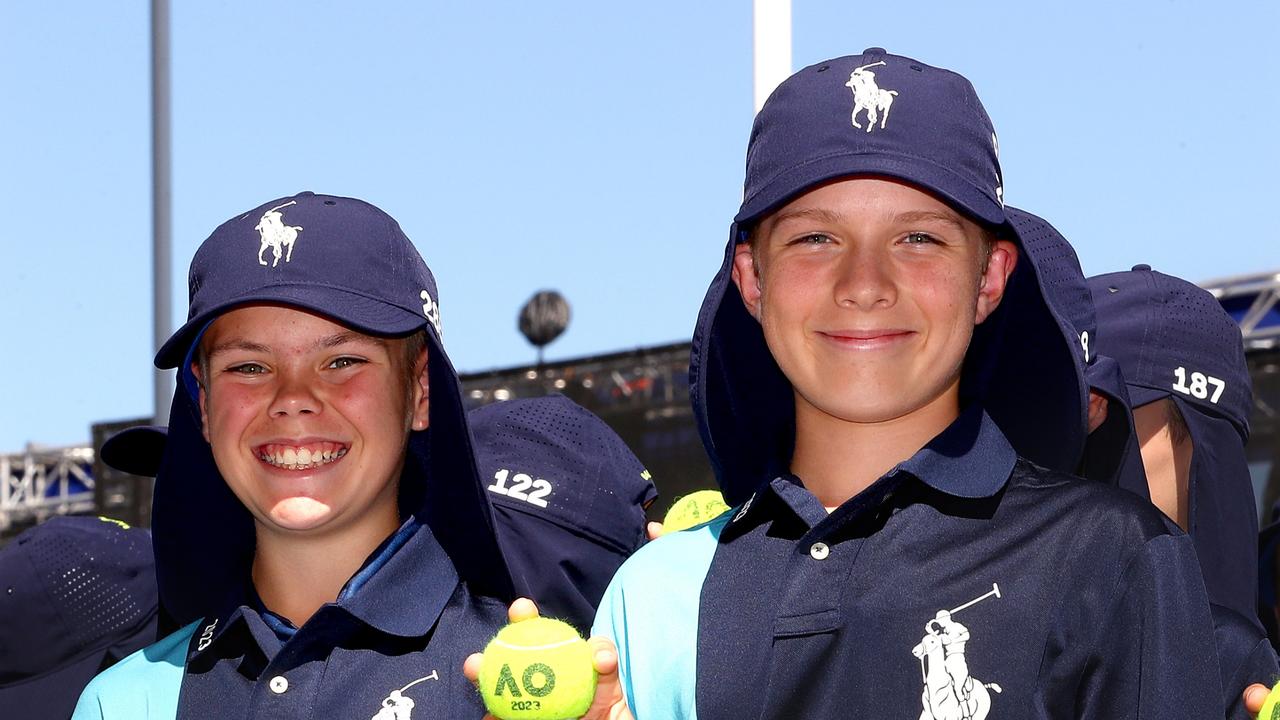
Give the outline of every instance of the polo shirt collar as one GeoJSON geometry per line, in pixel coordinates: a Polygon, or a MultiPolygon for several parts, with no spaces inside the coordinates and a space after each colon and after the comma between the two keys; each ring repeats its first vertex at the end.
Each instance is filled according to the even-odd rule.
{"type": "Polygon", "coordinates": [[[429,633],[459,584],[459,576],[451,560],[435,537],[429,526],[410,519],[371,561],[353,576],[339,596],[338,605],[365,624],[384,633],[402,637],[419,637],[429,633]]]}
{"type": "MultiPolygon", "coordinates": [[[[970,405],[952,423],[912,456],[891,469],[855,499],[876,504],[898,485],[899,474],[909,475],[938,491],[956,497],[974,499],[994,496],[1006,485],[1017,460],[1017,454],[993,419],[979,405],[970,405]]],[[[796,494],[804,491],[800,480],[791,475],[784,475],[767,484],[736,509],[721,539],[727,540],[751,526],[759,514],[768,515],[767,507],[780,505],[787,507],[813,526],[817,520],[796,494]]]]}
{"type": "MultiPolygon", "coordinates": [[[[342,589],[334,605],[369,627],[386,634],[402,637],[420,637],[429,633],[458,585],[459,577],[451,561],[427,526],[411,518],[379,547],[342,589]]],[[[270,612],[262,604],[253,587],[246,581],[246,585],[229,594],[222,612],[205,620],[197,629],[191,645],[191,657],[216,644],[235,626],[245,622],[257,645],[265,650],[278,648],[282,633],[263,618],[270,612]],[[269,643],[264,632],[272,632],[279,640],[269,643]],[[249,623],[249,615],[257,616],[261,622],[249,623]]],[[[327,605],[318,610],[314,618],[333,606],[327,605]]]]}
{"type": "Polygon", "coordinates": [[[901,471],[909,474],[938,491],[957,497],[974,499],[993,496],[1003,488],[1011,474],[1018,456],[1004,434],[988,414],[976,403],[963,410],[954,422],[910,458],[896,466],[888,475],[901,471]]]}

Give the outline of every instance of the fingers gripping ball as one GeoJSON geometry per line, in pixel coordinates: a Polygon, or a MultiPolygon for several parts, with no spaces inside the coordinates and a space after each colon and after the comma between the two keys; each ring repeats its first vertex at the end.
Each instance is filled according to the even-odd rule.
{"type": "Polygon", "coordinates": [[[597,678],[590,647],[572,626],[557,620],[538,617],[510,624],[503,628],[485,648],[479,673],[478,684],[486,707],[492,715],[503,720],[561,720],[580,717],[589,709],[594,697],[597,678]]]}
{"type": "Polygon", "coordinates": [[[685,496],[677,500],[668,511],[664,519],[664,532],[674,532],[686,529],[713,519],[729,509],[720,492],[713,490],[701,490],[685,496]]]}
{"type": "Polygon", "coordinates": [[[1280,720],[1280,683],[1277,683],[1270,691],[1257,717],[1258,720],[1280,720]]]}

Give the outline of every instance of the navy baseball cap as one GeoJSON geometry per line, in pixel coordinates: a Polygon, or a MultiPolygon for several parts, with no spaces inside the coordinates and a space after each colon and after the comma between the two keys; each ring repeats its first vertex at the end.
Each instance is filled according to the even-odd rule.
{"type": "Polygon", "coordinates": [[[149,532],[110,519],[91,517],[56,517],[23,532],[0,551],[0,707],[6,717],[64,719],[70,717],[82,689],[98,672],[157,639],[157,593],[149,532]]]}
{"type": "Polygon", "coordinates": [[[1258,515],[1244,445],[1248,437],[1252,392],[1240,329],[1210,293],[1189,282],[1139,265],[1130,271],[1096,276],[1088,280],[1098,316],[1099,351],[1117,359],[1134,408],[1168,397],[1176,405],[1187,427],[1193,447],[1189,477],[1187,530],[1196,547],[1211,602],[1234,609],[1241,617],[1255,617],[1257,590],[1258,515]]]}
{"type": "Polygon", "coordinates": [[[251,304],[280,304],[320,314],[363,333],[395,337],[425,330],[430,392],[429,429],[411,432],[400,488],[400,509],[428,525],[463,577],[479,593],[511,598],[512,585],[494,533],[492,510],[477,472],[458,377],[444,349],[437,283],[417,249],[389,214],[358,199],[305,192],[267,202],[220,225],[198,249],[189,270],[189,318],[160,349],[155,364],[162,368],[178,367],[185,384],[175,393],[168,434],[155,485],[152,522],[162,606],[182,624],[216,612],[233,597],[217,598],[217,591],[238,592],[248,574],[254,547],[253,519],[223,482],[203,434],[190,362],[202,332],[222,313],[251,304]]]}
{"type": "MultiPolygon", "coordinates": [[[[734,251],[760,219],[806,191],[837,178],[867,175],[894,178],[925,190],[998,235],[1020,241],[1006,213],[997,139],[991,122],[969,81],[956,73],[873,48],[860,55],[823,61],[797,72],[777,88],[756,117],[748,148],[743,202],[733,222],[721,267],[708,290],[695,328],[690,371],[691,397],[699,429],[727,503],[739,505],[761,484],[787,471],[794,442],[794,395],[769,351],[758,322],[747,312],[732,281],[734,251]]],[[[960,386],[964,402],[979,400],[1021,455],[1048,468],[1074,472],[1084,445],[1087,393],[1077,368],[1077,337],[1053,314],[1037,281],[1034,256],[1023,256],[1016,265],[1000,307],[975,329],[960,386]]]]}
{"type": "Polygon", "coordinates": [[[1001,173],[995,131],[971,83],[959,74],[872,47],[861,54],[821,62],[797,72],[777,87],[756,117],[749,142],[744,199],[735,221],[743,228],[804,191],[826,181],[852,175],[876,175],[896,178],[927,189],[989,227],[1005,222],[1001,173]]]}
{"type": "Polygon", "coordinates": [[[544,614],[566,620],[581,630],[589,630],[602,595],[617,568],[646,541],[646,509],[658,495],[648,471],[621,438],[599,418],[562,395],[554,394],[544,397],[508,400],[476,408],[469,413],[480,470],[495,508],[498,533],[519,593],[537,601],[544,614]]]}
{"type": "Polygon", "coordinates": [[[1024,210],[1009,206],[1005,210],[1020,240],[1025,255],[1029,256],[1045,299],[1063,335],[1078,339],[1071,347],[1077,380],[1110,400],[1106,420],[1088,436],[1077,473],[1083,477],[1119,486],[1148,499],[1149,491],[1135,432],[1128,394],[1117,361],[1098,352],[1097,320],[1092,296],[1075,250],[1062,234],[1047,220],[1024,210]]]}
{"type": "Polygon", "coordinates": [[[120,471],[143,477],[155,477],[159,470],[167,439],[168,430],[167,426],[140,425],[119,431],[105,440],[99,452],[99,456],[106,465],[120,471]]]}
{"type": "Polygon", "coordinates": [[[1253,388],[1246,364],[1241,329],[1209,292],[1185,280],[1152,270],[1149,265],[1137,265],[1131,271],[1101,275],[1089,280],[1107,353],[1120,361],[1135,408],[1170,395],[1232,422],[1244,442],[1248,440],[1253,388]]]}
{"type": "Polygon", "coordinates": [[[352,328],[371,335],[401,336],[429,326],[438,344],[441,329],[436,282],[420,254],[392,217],[369,203],[356,199],[305,192],[272,201],[221,224],[196,251],[189,270],[189,320],[162,345],[155,359],[158,368],[178,368],[207,324],[227,310],[249,304],[278,303],[313,311],[338,320],[352,328]]]}

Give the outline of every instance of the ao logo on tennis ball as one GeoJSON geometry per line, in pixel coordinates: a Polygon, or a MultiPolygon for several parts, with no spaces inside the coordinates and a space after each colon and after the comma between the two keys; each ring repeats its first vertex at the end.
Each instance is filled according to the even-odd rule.
{"type": "Polygon", "coordinates": [[[555,671],[549,666],[539,662],[534,662],[526,667],[521,674],[521,681],[518,686],[509,663],[503,663],[499,672],[493,694],[500,697],[509,691],[512,697],[521,697],[521,686],[528,695],[541,698],[554,692],[556,681],[555,671]]]}
{"type": "Polygon", "coordinates": [[[556,720],[582,717],[592,704],[597,679],[590,646],[572,627],[558,620],[537,617],[509,624],[485,648],[478,678],[478,685],[486,707],[493,716],[502,720],[556,720]]]}

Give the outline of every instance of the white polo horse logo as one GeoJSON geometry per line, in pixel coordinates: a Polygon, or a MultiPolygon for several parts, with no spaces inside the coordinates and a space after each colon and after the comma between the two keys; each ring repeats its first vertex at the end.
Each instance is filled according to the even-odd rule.
{"type": "Polygon", "coordinates": [[[867,114],[866,132],[871,132],[879,120],[880,129],[884,129],[894,97],[898,95],[897,91],[878,88],[875,79],[875,73],[867,68],[886,65],[883,60],[872,64],[861,66],[853,70],[848,81],[845,85],[851,89],[854,95],[855,105],[852,114],[852,126],[859,128],[863,127],[858,121],[858,114],[864,110],[867,114]]]}
{"type": "Polygon", "coordinates": [[[991,690],[998,694],[1003,691],[998,684],[979,682],[970,675],[964,652],[970,633],[966,627],[952,619],[955,614],[992,596],[1001,598],[998,584],[993,583],[993,590],[952,610],[941,610],[926,625],[924,638],[911,652],[920,660],[923,684],[921,720],[985,720],[991,709],[991,690]]]}
{"type": "Polygon", "coordinates": [[[413,681],[400,689],[391,691],[383,701],[379,710],[370,720],[412,720],[412,711],[415,706],[415,702],[404,694],[408,689],[427,680],[439,680],[438,671],[433,671],[430,675],[413,681]]]}
{"type": "Polygon", "coordinates": [[[259,264],[264,266],[268,264],[263,257],[263,253],[271,247],[273,258],[272,267],[276,267],[283,255],[286,263],[290,261],[293,247],[299,232],[304,229],[299,226],[288,226],[283,223],[282,208],[296,204],[295,200],[265,211],[254,229],[260,233],[261,243],[258,255],[259,264]]]}

